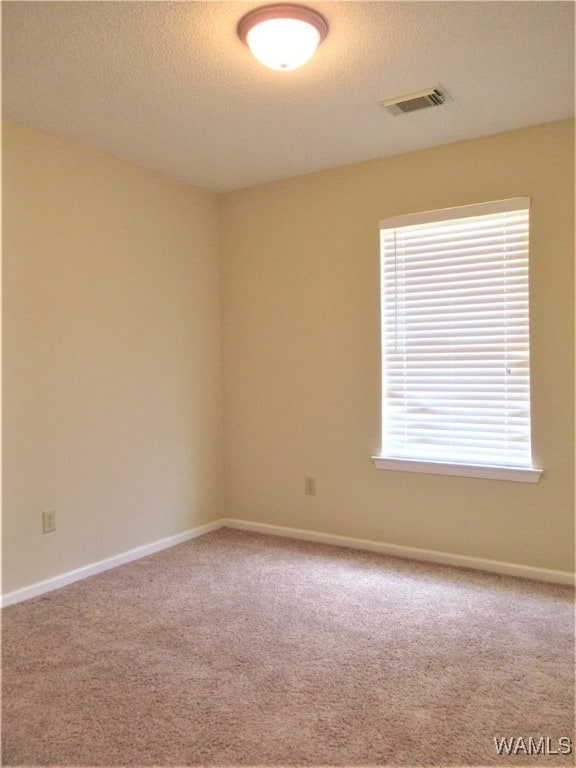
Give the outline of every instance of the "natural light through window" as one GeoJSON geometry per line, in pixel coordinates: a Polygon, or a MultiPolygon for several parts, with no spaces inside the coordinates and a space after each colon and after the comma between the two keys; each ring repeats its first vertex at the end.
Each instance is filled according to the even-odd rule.
{"type": "Polygon", "coordinates": [[[382,370],[382,452],[373,460],[378,468],[453,474],[537,482],[542,472],[532,466],[531,432],[529,341],[529,197],[398,217],[381,221],[382,370]]]}

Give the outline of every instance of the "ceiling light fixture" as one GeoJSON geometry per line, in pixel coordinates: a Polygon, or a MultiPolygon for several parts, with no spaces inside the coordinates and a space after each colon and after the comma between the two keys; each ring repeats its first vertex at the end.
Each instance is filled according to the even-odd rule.
{"type": "Polygon", "coordinates": [[[328,30],[327,22],[319,13],[306,7],[293,4],[277,4],[260,7],[246,14],[240,21],[237,28],[238,36],[249,47],[256,59],[266,66],[275,70],[285,71],[296,69],[309,60],[322,40],[326,37],[328,30]]]}

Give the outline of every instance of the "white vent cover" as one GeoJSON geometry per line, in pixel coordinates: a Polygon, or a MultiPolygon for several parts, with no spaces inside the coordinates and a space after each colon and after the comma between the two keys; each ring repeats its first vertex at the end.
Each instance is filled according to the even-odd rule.
{"type": "Polygon", "coordinates": [[[393,114],[397,115],[444,104],[448,97],[447,92],[440,86],[435,87],[389,99],[379,100],[379,104],[393,114]]]}

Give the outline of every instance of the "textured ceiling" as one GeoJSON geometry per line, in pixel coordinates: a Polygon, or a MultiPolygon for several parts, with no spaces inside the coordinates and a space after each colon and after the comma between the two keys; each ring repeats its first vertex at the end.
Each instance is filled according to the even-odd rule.
{"type": "Polygon", "coordinates": [[[13,0],[2,2],[3,115],[9,119],[73,140],[208,189],[224,191],[314,171],[574,116],[574,3],[549,1],[351,2],[309,2],[326,17],[331,31],[311,62],[295,72],[272,72],[256,62],[235,34],[239,18],[258,3],[243,2],[27,2],[13,0]],[[390,115],[376,101],[441,83],[452,99],[441,107],[399,116],[390,115]]]}

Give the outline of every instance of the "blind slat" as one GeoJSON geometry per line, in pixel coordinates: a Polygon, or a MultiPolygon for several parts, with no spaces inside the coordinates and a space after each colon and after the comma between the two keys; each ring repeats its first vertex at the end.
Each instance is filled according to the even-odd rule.
{"type": "Polygon", "coordinates": [[[467,208],[407,216],[381,222],[383,379],[383,455],[395,458],[531,466],[530,414],[528,258],[529,210],[526,198],[499,203],[470,207],[471,216],[467,216],[467,208]]]}

